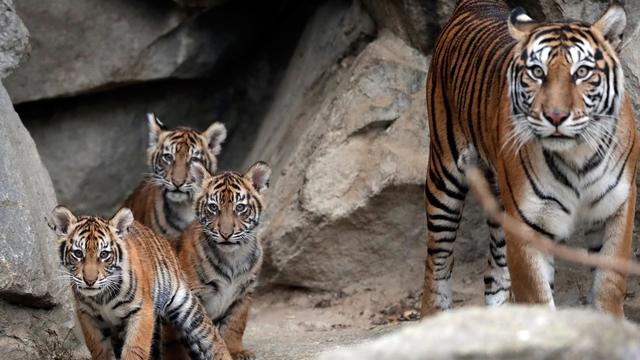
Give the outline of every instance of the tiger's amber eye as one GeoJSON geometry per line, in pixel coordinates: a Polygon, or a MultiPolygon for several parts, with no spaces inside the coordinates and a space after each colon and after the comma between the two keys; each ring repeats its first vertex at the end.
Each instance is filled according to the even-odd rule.
{"type": "Polygon", "coordinates": [[[589,73],[589,68],[585,66],[582,66],[577,69],[575,74],[576,74],[578,78],[582,78],[587,76],[589,73]]]}
{"type": "Polygon", "coordinates": [[[535,66],[530,69],[531,72],[536,78],[541,79],[545,76],[544,71],[540,66],[535,66]]]}

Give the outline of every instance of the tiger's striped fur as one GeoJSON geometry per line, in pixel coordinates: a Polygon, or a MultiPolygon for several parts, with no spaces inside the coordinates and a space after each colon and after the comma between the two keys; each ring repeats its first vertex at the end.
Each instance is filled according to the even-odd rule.
{"type": "Polygon", "coordinates": [[[191,168],[195,183],[199,185],[195,199],[196,221],[183,234],[179,242],[178,255],[181,266],[191,286],[202,301],[209,315],[219,328],[229,350],[234,359],[248,360],[256,358],[253,353],[244,349],[242,343],[242,338],[251,304],[251,297],[262,261],[262,248],[256,234],[263,208],[262,195],[267,188],[271,172],[270,168],[264,162],[257,162],[244,175],[236,172],[224,172],[212,177],[203,167],[197,165],[191,168]]]}
{"type": "Polygon", "coordinates": [[[194,219],[194,215],[192,207],[193,195],[193,185],[189,177],[189,169],[193,163],[198,162],[214,173],[217,167],[217,156],[226,137],[226,129],[224,125],[217,122],[212,124],[208,129],[201,133],[192,129],[181,127],[168,131],[154,114],[148,114],[149,134],[148,161],[152,171],[151,175],[146,177],[136,188],[130,197],[125,201],[125,205],[131,209],[136,220],[149,227],[155,232],[168,240],[174,245],[182,232],[194,219]]]}
{"type": "MultiPolygon", "coordinates": [[[[423,316],[452,306],[449,284],[453,263],[453,247],[467,190],[463,171],[468,164],[476,164],[486,169],[507,212],[541,234],[557,241],[564,241],[579,230],[600,233],[602,240],[601,253],[627,259],[630,255],[636,192],[635,182],[638,151],[634,117],[629,99],[625,96],[623,71],[616,52],[625,24],[624,10],[614,5],[593,25],[577,21],[535,23],[521,8],[511,12],[504,2],[497,0],[460,0],[437,41],[428,76],[426,92],[431,140],[425,199],[429,233],[422,310],[423,316]]],[[[486,304],[495,305],[508,301],[512,296],[518,302],[547,304],[553,307],[553,259],[522,245],[507,241],[518,234],[505,234],[499,226],[490,223],[490,259],[484,278],[486,304]]],[[[626,277],[613,271],[596,270],[593,287],[593,302],[596,307],[622,317],[626,277]]]]}
{"type": "Polygon", "coordinates": [[[87,216],[76,217],[66,208],[57,206],[52,213],[54,228],[59,238],[59,260],[70,278],[75,301],[76,313],[88,348],[93,359],[110,359],[114,357],[125,359],[160,359],[160,321],[164,320],[172,324],[178,331],[193,359],[231,359],[223,341],[199,300],[190,289],[179,268],[177,259],[168,243],[134,220],[131,211],[126,208],[120,209],[111,220],[87,216]]]}

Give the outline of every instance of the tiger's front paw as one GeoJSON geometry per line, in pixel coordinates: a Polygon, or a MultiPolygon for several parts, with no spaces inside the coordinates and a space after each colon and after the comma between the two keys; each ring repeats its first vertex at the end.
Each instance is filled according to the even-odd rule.
{"type": "Polygon", "coordinates": [[[231,354],[234,360],[254,360],[256,359],[256,355],[252,352],[247,350],[240,350],[242,351],[235,352],[231,354]]]}

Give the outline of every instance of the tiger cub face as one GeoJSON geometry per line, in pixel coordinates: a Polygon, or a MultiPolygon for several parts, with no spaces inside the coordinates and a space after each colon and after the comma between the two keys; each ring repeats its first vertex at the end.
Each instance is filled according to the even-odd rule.
{"type": "Polygon", "coordinates": [[[193,163],[201,163],[209,172],[214,172],[217,167],[217,156],[220,152],[222,144],[226,138],[227,132],[225,127],[222,123],[216,122],[210,125],[208,129],[201,133],[189,128],[178,128],[168,131],[154,114],[148,114],[149,130],[149,137],[148,160],[153,172],[152,177],[153,181],[163,187],[167,198],[174,202],[183,202],[190,201],[193,197],[193,184],[189,176],[189,170],[193,163]]]}
{"type": "Polygon", "coordinates": [[[229,252],[248,244],[256,241],[255,229],[259,223],[263,207],[262,196],[269,184],[271,170],[265,162],[257,162],[244,174],[228,171],[212,177],[200,164],[193,167],[191,173],[198,187],[194,206],[197,219],[202,226],[203,231],[209,241],[225,252],[229,252]]]}
{"type": "Polygon", "coordinates": [[[508,77],[514,127],[514,138],[521,145],[533,139],[541,139],[544,148],[559,151],[571,149],[577,145],[585,143],[595,150],[611,137],[624,95],[623,71],[616,52],[620,45],[627,18],[622,7],[613,6],[593,25],[575,21],[543,24],[534,22],[521,8],[513,11],[509,21],[509,33],[518,42],[508,77]]]}
{"type": "Polygon", "coordinates": [[[128,230],[133,222],[132,212],[126,208],[120,209],[109,221],[98,217],[84,216],[77,217],[65,207],[59,206],[52,211],[52,226],[59,239],[59,253],[60,261],[71,281],[74,290],[86,296],[94,296],[118,283],[124,259],[126,256],[123,252],[123,243],[126,239],[128,230]]]}

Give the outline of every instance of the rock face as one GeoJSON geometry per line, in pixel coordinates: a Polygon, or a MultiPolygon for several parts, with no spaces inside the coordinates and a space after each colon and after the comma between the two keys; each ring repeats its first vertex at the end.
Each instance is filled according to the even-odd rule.
{"type": "MultiPolygon", "coordinates": [[[[19,118],[4,87],[0,83],[0,359],[67,358],[83,354],[71,350],[79,346],[78,339],[72,331],[73,325],[71,303],[66,283],[62,283],[59,277],[55,235],[48,227],[45,218],[57,203],[50,177],[40,159],[33,140],[19,118]]],[[[6,77],[18,65],[29,49],[28,32],[13,9],[11,1],[3,0],[0,4],[0,78],[6,77]]]]}
{"type": "MultiPolygon", "coordinates": [[[[388,31],[384,31],[356,56],[333,55],[329,60],[323,44],[330,43],[335,50],[346,41],[357,41],[355,34],[344,39],[341,26],[325,23],[328,18],[347,25],[349,17],[323,14],[327,7],[316,16],[324,22],[310,22],[274,104],[265,119],[253,150],[246,163],[261,159],[271,164],[274,174],[267,198],[268,204],[261,235],[266,247],[265,282],[329,290],[341,290],[354,284],[375,287],[396,285],[400,293],[420,287],[426,251],[423,184],[426,172],[428,140],[424,90],[428,59],[388,31]],[[327,58],[328,65],[317,66],[327,58]]],[[[461,260],[485,256],[487,247],[475,252],[487,236],[469,227],[463,229],[461,260]],[[475,242],[464,239],[471,232],[475,242]]],[[[469,213],[473,224],[482,223],[482,215],[471,206],[469,213]]]]}
{"type": "Polygon", "coordinates": [[[413,47],[420,50],[425,54],[430,52],[441,27],[447,21],[455,6],[456,0],[421,1],[417,0],[386,1],[364,0],[363,4],[376,23],[378,29],[389,30],[408,44],[413,47]]]}
{"type": "Polygon", "coordinates": [[[359,359],[378,360],[412,360],[429,359],[433,360],[482,359],[520,359],[524,360],[547,359],[583,359],[588,360],[605,359],[618,360],[635,359],[640,357],[639,328],[630,322],[615,320],[603,314],[588,310],[577,309],[553,311],[540,307],[526,307],[507,306],[495,308],[468,308],[456,311],[448,312],[418,324],[408,326],[392,334],[347,349],[334,351],[321,356],[320,360],[355,360],[359,359]]]}
{"type": "Polygon", "coordinates": [[[50,179],[39,157],[34,143],[15,112],[4,88],[0,88],[0,143],[0,219],[0,241],[3,251],[0,255],[2,270],[0,274],[0,298],[12,299],[18,302],[30,302],[39,307],[52,307],[55,302],[52,272],[43,273],[43,269],[52,269],[57,263],[55,256],[55,242],[53,234],[47,226],[45,218],[56,204],[56,199],[50,179]]]}
{"type": "Polygon", "coordinates": [[[317,18],[325,21],[311,22],[301,41],[293,64],[279,91],[284,94],[295,94],[275,104],[266,118],[250,160],[264,159],[274,168],[274,175],[268,197],[267,221],[261,233],[267,248],[265,271],[272,283],[336,290],[354,281],[374,278],[382,275],[400,262],[405,264],[401,272],[420,271],[424,234],[421,187],[426,159],[427,138],[423,88],[426,75],[427,59],[388,32],[370,44],[355,58],[337,54],[331,59],[325,55],[318,61],[326,45],[357,41],[357,31],[345,38],[343,32],[354,19],[356,10],[337,16],[321,12],[345,13],[328,7],[319,11],[317,18]],[[320,73],[319,69],[336,69],[333,73],[320,73]],[[326,60],[332,62],[320,67],[318,63],[326,60]],[[339,24],[325,24],[327,18],[339,24]],[[342,58],[338,65],[330,64],[342,58]]]}
{"type": "MultiPolygon", "coordinates": [[[[185,25],[163,37],[164,41],[196,23],[201,31],[225,38],[236,38],[235,30],[215,30],[220,27],[229,25],[235,29],[242,29],[243,36],[268,29],[268,33],[258,46],[251,41],[242,41],[232,46],[234,55],[224,56],[224,65],[245,52],[246,48],[253,48],[255,52],[238,62],[233,62],[232,70],[223,69],[196,79],[163,79],[96,92],[75,96],[23,103],[16,107],[23,121],[35,140],[44,163],[50,173],[59,201],[78,212],[110,216],[149,169],[146,164],[147,131],[146,112],[155,112],[167,126],[189,126],[201,130],[214,121],[222,121],[230,132],[220,158],[220,168],[241,169],[248,148],[252,145],[266,107],[273,96],[273,89],[281,77],[306,19],[313,8],[303,3],[286,7],[285,13],[280,13],[265,3],[255,4],[258,14],[263,7],[261,20],[253,22],[251,16],[242,16],[241,7],[227,1],[200,14],[185,25]],[[214,20],[226,16],[224,21],[214,20]],[[281,23],[274,24],[276,17],[281,23]]],[[[59,95],[64,87],[86,75],[68,68],[59,68],[62,77],[71,80],[50,85],[59,95]]],[[[43,69],[40,62],[31,69],[21,68],[23,79],[30,81],[39,76],[50,76],[50,71],[43,69]]],[[[92,66],[103,61],[120,61],[111,56],[104,60],[99,56],[102,50],[90,51],[83,48],[90,60],[82,62],[82,66],[92,66]]],[[[205,61],[196,61],[183,68],[206,74],[211,64],[205,61]]],[[[205,49],[197,56],[205,56],[208,51],[215,51],[217,44],[197,35],[205,49]]],[[[162,52],[148,58],[149,63],[161,66],[165,58],[162,52]]],[[[20,92],[29,90],[16,86],[10,93],[14,101],[21,96],[20,92]]],[[[156,12],[174,5],[156,4],[156,12]]],[[[145,37],[145,33],[129,33],[132,38],[145,37]]],[[[38,17],[28,12],[29,21],[37,21],[38,17]]],[[[43,55],[34,54],[32,61],[50,61],[36,58],[43,55]]],[[[39,7],[40,11],[47,13],[54,10],[39,7]]],[[[139,23],[147,19],[131,18],[139,23]]],[[[130,45],[115,39],[122,46],[130,45]]],[[[90,21],[78,14],[83,21],[90,21]]]]}
{"type": "Polygon", "coordinates": [[[0,80],[9,75],[13,70],[17,68],[23,58],[30,51],[29,42],[29,33],[23,22],[16,13],[12,0],[2,0],[0,3],[0,80]]]}
{"type": "Polygon", "coordinates": [[[98,90],[102,90],[129,83],[170,78],[191,78],[207,74],[221,62],[233,60],[232,54],[248,43],[247,39],[261,30],[257,24],[267,25],[258,17],[270,14],[265,5],[256,4],[253,12],[242,11],[237,7],[218,7],[213,11],[194,13],[169,2],[140,1],[134,4],[125,0],[104,1],[96,0],[73,3],[62,0],[49,1],[45,7],[40,0],[20,0],[17,8],[31,32],[33,50],[31,59],[5,82],[15,104],[42,99],[74,95],[98,90]]]}
{"type": "Polygon", "coordinates": [[[70,333],[73,325],[70,299],[66,290],[66,284],[61,283],[58,269],[57,248],[54,233],[49,229],[45,218],[57,203],[49,175],[40,160],[34,143],[15,112],[5,89],[0,84],[0,315],[0,359],[42,358],[53,346],[60,345],[58,351],[64,351],[77,345],[74,335],[70,333]]]}

